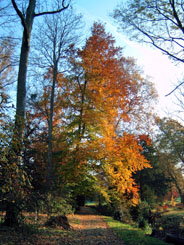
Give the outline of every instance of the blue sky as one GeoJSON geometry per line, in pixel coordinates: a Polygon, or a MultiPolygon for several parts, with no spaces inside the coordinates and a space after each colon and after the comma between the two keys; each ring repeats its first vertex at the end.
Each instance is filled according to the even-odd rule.
{"type": "Polygon", "coordinates": [[[112,12],[112,11],[115,7],[120,1],[118,0],[75,0],[76,5],[77,5],[82,8],[86,9],[92,16],[96,17],[100,17],[105,19],[107,18],[108,20],[108,13],[112,12]]]}
{"type": "Polygon", "coordinates": [[[79,12],[83,14],[86,25],[86,32],[90,34],[90,28],[94,22],[99,20],[106,23],[106,30],[114,36],[117,41],[117,45],[124,48],[124,55],[133,57],[137,60],[137,64],[143,69],[145,75],[149,76],[151,81],[154,83],[160,97],[158,107],[159,112],[163,113],[163,111],[174,109],[174,105],[172,102],[172,96],[168,97],[165,97],[166,94],[170,92],[181,77],[182,71],[175,65],[165,56],[160,53],[160,51],[151,48],[147,46],[144,46],[135,42],[131,42],[126,36],[121,33],[117,31],[118,27],[113,20],[109,15],[121,0],[74,0],[79,12]]]}

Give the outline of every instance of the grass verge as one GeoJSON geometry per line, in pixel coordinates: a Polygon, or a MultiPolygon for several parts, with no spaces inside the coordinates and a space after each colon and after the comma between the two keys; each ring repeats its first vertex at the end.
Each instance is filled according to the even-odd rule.
{"type": "Polygon", "coordinates": [[[105,216],[104,219],[112,230],[120,237],[122,238],[126,245],[164,245],[168,244],[156,238],[151,237],[147,235],[146,235],[144,231],[140,229],[132,227],[131,225],[120,223],[122,222],[117,221],[110,217],[105,216]]]}

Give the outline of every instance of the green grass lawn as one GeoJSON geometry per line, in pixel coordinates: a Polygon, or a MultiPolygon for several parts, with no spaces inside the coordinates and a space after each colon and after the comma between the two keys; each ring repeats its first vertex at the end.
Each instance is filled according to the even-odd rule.
{"type": "Polygon", "coordinates": [[[105,216],[104,219],[108,224],[115,232],[118,236],[122,238],[126,245],[164,245],[168,244],[156,238],[151,237],[147,235],[146,235],[144,231],[140,229],[132,227],[131,225],[121,223],[121,222],[113,220],[113,218],[105,216]]]}

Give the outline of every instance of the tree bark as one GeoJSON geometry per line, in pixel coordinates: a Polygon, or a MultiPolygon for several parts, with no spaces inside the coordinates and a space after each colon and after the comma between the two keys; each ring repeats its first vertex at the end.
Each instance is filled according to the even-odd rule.
{"type": "MultiPolygon", "coordinates": [[[[26,18],[24,18],[23,14],[20,12],[15,2],[15,1],[12,0],[12,3],[15,9],[15,10],[21,19],[24,29],[22,39],[21,51],[20,56],[18,76],[17,89],[17,97],[16,108],[15,123],[14,134],[12,140],[12,148],[16,156],[16,159],[12,159],[10,155],[10,159],[19,165],[19,163],[23,146],[23,137],[24,127],[25,121],[24,123],[25,111],[26,89],[26,75],[27,71],[28,59],[30,44],[30,40],[33,21],[35,8],[36,0],[31,0],[29,1],[29,5],[26,12],[26,18]]],[[[16,205],[10,202],[7,202],[5,221],[5,225],[11,226],[19,224],[18,223],[18,209],[16,205]]]]}
{"type": "Polygon", "coordinates": [[[25,120],[25,110],[26,90],[26,77],[28,61],[29,49],[30,37],[31,31],[29,34],[29,39],[26,39],[26,35],[24,30],[22,40],[22,44],[20,57],[19,68],[18,76],[17,91],[16,113],[15,120],[15,128],[14,135],[13,144],[17,144],[12,147],[17,150],[16,151],[17,155],[21,154],[22,147],[23,135],[25,120]]]}
{"type": "MultiPolygon", "coordinates": [[[[27,72],[28,60],[30,45],[30,40],[32,28],[34,17],[34,15],[36,0],[29,0],[29,5],[26,12],[26,18],[24,18],[22,14],[19,12],[19,16],[23,17],[21,18],[24,29],[23,33],[21,51],[20,55],[19,68],[18,75],[17,92],[16,113],[16,122],[15,127],[16,125],[17,134],[20,137],[18,138],[23,137],[23,130],[24,122],[25,110],[26,90],[26,76],[27,72]]],[[[16,8],[15,6],[15,10],[17,11],[16,8]]],[[[13,1],[15,5],[15,3],[13,0],[12,3],[13,1]]]]}
{"type": "Polygon", "coordinates": [[[52,140],[53,122],[53,118],[54,102],[55,88],[57,76],[57,63],[56,61],[53,70],[53,76],[52,87],[50,101],[50,111],[49,115],[48,132],[48,157],[47,174],[47,178],[46,183],[48,191],[51,188],[52,184],[53,171],[52,156],[53,147],[52,140]]]}

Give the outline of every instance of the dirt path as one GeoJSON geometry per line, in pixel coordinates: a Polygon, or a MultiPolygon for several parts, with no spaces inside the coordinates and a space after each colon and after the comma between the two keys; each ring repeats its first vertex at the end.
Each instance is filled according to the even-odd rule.
{"type": "Polygon", "coordinates": [[[93,210],[87,207],[82,207],[79,213],[74,215],[69,216],[69,221],[74,231],[73,233],[72,231],[72,237],[68,237],[67,242],[68,245],[75,245],[73,244],[82,245],[125,245],[122,240],[117,237],[108,226],[104,220],[103,220],[102,216],[95,214],[93,210]]]}
{"type": "Polygon", "coordinates": [[[55,228],[47,227],[43,225],[40,226],[40,229],[33,231],[32,232],[28,230],[23,232],[20,230],[5,228],[0,229],[0,245],[125,245],[121,239],[116,236],[108,226],[106,222],[103,220],[103,216],[96,214],[93,209],[91,209],[88,207],[83,207],[78,214],[68,216],[69,222],[72,228],[69,230],[64,230],[59,226],[55,228]]]}

